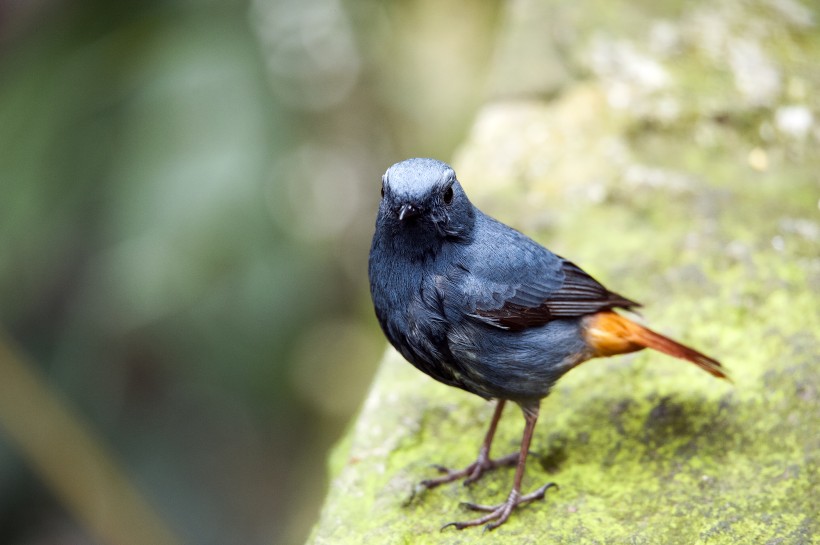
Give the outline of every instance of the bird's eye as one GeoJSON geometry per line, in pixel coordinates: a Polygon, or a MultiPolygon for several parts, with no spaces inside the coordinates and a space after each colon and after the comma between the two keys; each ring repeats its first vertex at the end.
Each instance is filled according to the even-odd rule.
{"type": "Polygon", "coordinates": [[[444,203],[448,205],[451,204],[453,199],[454,193],[452,185],[450,185],[445,190],[443,195],[443,199],[444,203]]]}

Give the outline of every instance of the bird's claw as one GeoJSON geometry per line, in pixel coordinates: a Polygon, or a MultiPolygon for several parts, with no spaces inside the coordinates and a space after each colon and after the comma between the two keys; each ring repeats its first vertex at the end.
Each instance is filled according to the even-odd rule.
{"type": "Polygon", "coordinates": [[[495,469],[501,467],[513,465],[519,460],[519,453],[513,453],[497,459],[481,458],[481,457],[465,468],[461,470],[453,470],[441,465],[432,465],[434,469],[443,475],[442,477],[424,480],[419,483],[423,488],[429,489],[434,487],[461,479],[464,479],[464,486],[469,485],[477,481],[487,472],[495,469]]]}
{"type": "Polygon", "coordinates": [[[520,505],[534,501],[543,499],[547,490],[552,487],[559,488],[555,483],[547,483],[536,490],[526,495],[522,495],[516,490],[512,491],[505,502],[499,505],[491,506],[466,502],[461,505],[471,510],[485,512],[488,514],[472,520],[460,522],[451,522],[443,526],[441,530],[452,526],[459,530],[475,526],[486,524],[484,530],[487,531],[497,528],[506,522],[514,509],[520,505]]]}

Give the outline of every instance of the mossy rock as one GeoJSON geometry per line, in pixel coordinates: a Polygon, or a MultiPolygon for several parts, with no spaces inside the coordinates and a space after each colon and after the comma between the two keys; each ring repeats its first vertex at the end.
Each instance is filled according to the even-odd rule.
{"type": "MultiPolygon", "coordinates": [[[[506,524],[492,533],[491,543],[801,544],[818,543],[820,422],[820,146],[817,57],[820,37],[813,26],[818,14],[792,0],[776,2],[679,3],[663,12],[617,1],[604,14],[621,22],[598,32],[589,10],[554,9],[578,28],[577,50],[565,59],[569,68],[587,67],[586,79],[566,86],[555,98],[494,101],[483,109],[453,165],[474,203],[577,263],[614,290],[645,304],[644,318],[650,325],[721,360],[734,378],[731,384],[714,379],[690,365],[650,352],[586,363],[563,378],[543,403],[524,482],[525,492],[551,480],[561,485],[543,500],[517,510],[506,524]],[[763,59],[778,89],[751,89],[743,78],[743,54],[747,60],[763,59]],[[636,58],[659,68],[664,85],[647,89],[627,77],[636,58]],[[621,50],[610,69],[589,59],[608,49],[621,50]],[[695,43],[714,29],[698,28],[698,21],[716,25],[723,34],[713,43],[695,43]]],[[[433,382],[389,350],[359,416],[332,455],[329,494],[309,544],[467,544],[482,536],[480,529],[438,531],[447,522],[473,518],[458,502],[502,502],[512,482],[512,468],[496,470],[468,488],[455,483],[415,495],[417,482],[435,475],[434,463],[460,468],[473,461],[493,409],[478,398],[433,382]]],[[[511,406],[501,422],[494,449],[496,456],[516,450],[523,426],[521,412],[511,406]]]]}

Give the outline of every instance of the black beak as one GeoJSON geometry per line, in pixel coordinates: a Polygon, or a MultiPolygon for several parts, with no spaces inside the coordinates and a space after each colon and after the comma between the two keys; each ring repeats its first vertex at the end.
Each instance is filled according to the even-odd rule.
{"type": "Polygon", "coordinates": [[[419,209],[412,205],[412,204],[403,204],[399,211],[398,217],[400,221],[404,221],[406,219],[415,217],[419,215],[419,209]]]}

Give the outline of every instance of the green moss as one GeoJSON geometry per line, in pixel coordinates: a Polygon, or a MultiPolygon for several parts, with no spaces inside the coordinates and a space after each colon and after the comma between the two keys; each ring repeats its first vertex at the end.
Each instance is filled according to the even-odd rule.
{"type": "MultiPolygon", "coordinates": [[[[472,198],[490,213],[530,233],[552,249],[578,263],[610,287],[644,303],[647,323],[722,360],[735,383],[718,382],[695,367],[649,352],[587,363],[563,378],[543,404],[523,487],[530,490],[550,480],[561,484],[542,501],[522,509],[493,534],[493,543],[809,544],[819,535],[820,383],[820,274],[818,204],[820,146],[811,135],[805,143],[781,135],[764,140],[761,126],[771,122],[779,102],[760,109],[739,102],[731,79],[692,48],[663,61],[679,86],[666,91],[683,104],[685,113],[670,124],[647,123],[645,115],[611,111],[605,100],[605,83],[595,79],[571,86],[553,103],[527,102],[489,108],[458,155],[455,167],[472,198]],[[756,147],[765,151],[767,162],[763,171],[751,167],[748,154],[756,147]],[[716,120],[707,105],[732,105],[730,116],[716,120]],[[498,148],[512,153],[498,168],[498,148]]],[[[333,479],[324,511],[310,542],[317,545],[348,543],[469,543],[480,531],[437,531],[446,522],[471,517],[458,502],[496,503],[506,498],[513,469],[497,470],[470,488],[453,483],[411,498],[416,483],[435,474],[432,463],[461,467],[473,461],[493,408],[478,398],[434,383],[389,351],[359,419],[333,458],[333,479]]],[[[807,60],[820,48],[820,35],[773,20],[764,47],[785,79],[798,79],[815,89],[820,82],[807,60]]],[[[509,408],[499,428],[494,454],[516,451],[523,423],[519,410],[509,408]]],[[[736,18],[772,16],[764,5],[735,3],[736,18]]],[[[754,20],[725,25],[742,33],[754,20]]],[[[810,106],[820,92],[803,96],[810,106]]],[[[682,21],[693,11],[681,8],[682,21]]]]}

